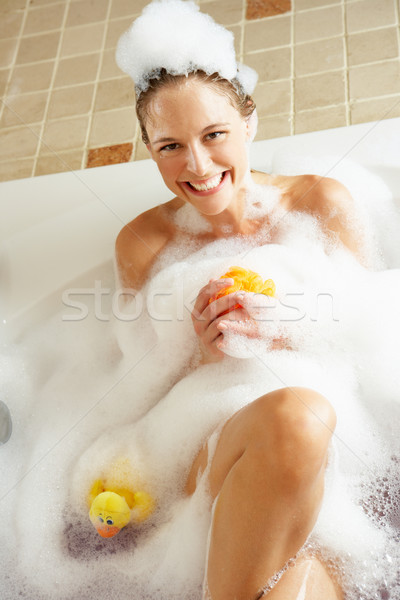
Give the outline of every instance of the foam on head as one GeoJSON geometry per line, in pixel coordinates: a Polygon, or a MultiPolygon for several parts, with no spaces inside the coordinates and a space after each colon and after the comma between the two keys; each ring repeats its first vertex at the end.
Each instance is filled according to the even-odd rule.
{"type": "Polygon", "coordinates": [[[238,65],[235,57],[234,40],[232,33],[216,23],[209,15],[202,13],[194,2],[179,0],[156,0],[145,7],[141,16],[134,21],[129,30],[122,35],[117,46],[116,59],[119,67],[133,79],[138,94],[148,89],[150,79],[156,77],[162,68],[173,75],[184,75],[200,69],[209,75],[216,73],[228,80],[237,79],[246,93],[251,94],[257,81],[257,75],[254,70],[244,65],[238,65]]]}

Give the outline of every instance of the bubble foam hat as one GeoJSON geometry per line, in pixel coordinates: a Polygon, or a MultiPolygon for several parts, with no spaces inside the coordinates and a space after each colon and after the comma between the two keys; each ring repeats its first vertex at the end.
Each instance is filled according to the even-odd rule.
{"type": "Polygon", "coordinates": [[[116,53],[116,60],[119,67],[133,79],[137,95],[148,89],[150,79],[157,78],[163,68],[172,75],[184,75],[197,70],[201,70],[210,75],[216,72],[223,78],[231,81],[235,79],[246,94],[252,94],[258,78],[256,71],[236,61],[233,34],[217,23],[208,15],[200,12],[199,8],[193,1],[177,0],[155,0],[146,6],[141,14],[119,40],[116,53]]]}

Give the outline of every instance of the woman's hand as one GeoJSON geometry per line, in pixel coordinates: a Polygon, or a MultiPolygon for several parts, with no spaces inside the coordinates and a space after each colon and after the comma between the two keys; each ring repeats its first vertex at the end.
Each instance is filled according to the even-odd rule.
{"type": "Polygon", "coordinates": [[[205,362],[213,362],[221,360],[224,356],[224,352],[218,347],[222,340],[223,335],[218,326],[222,320],[236,318],[237,320],[250,318],[247,312],[244,308],[237,308],[232,310],[238,303],[238,295],[241,292],[225,295],[210,303],[209,300],[217,294],[222,289],[233,285],[234,281],[231,278],[213,279],[205,286],[200,291],[198,295],[191,315],[194,329],[198,337],[201,350],[205,362]]]}

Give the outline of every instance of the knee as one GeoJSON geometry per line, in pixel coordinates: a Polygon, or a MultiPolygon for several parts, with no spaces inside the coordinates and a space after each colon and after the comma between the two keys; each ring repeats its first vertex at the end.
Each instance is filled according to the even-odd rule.
{"type": "Polygon", "coordinates": [[[258,460],[262,462],[267,461],[270,467],[275,471],[283,485],[289,489],[297,488],[311,485],[325,470],[328,448],[336,423],[336,416],[332,407],[325,397],[315,391],[304,388],[285,388],[259,398],[256,413],[257,426],[253,440],[253,447],[258,460]]]}

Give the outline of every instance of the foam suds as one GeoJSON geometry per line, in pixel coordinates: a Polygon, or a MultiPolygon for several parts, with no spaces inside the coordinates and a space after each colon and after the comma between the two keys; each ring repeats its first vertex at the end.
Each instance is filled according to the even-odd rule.
{"type": "MultiPolygon", "coordinates": [[[[100,319],[94,302],[84,320],[66,320],[67,308],[30,331],[16,348],[4,347],[1,366],[3,399],[11,410],[14,428],[10,440],[1,448],[2,470],[0,498],[2,511],[2,538],[0,547],[2,600],[20,598],[40,600],[100,599],[200,599],[211,515],[205,477],[192,498],[183,495],[183,487],[194,457],[215,428],[236,411],[266,392],[285,386],[309,386],[326,395],[339,417],[327,470],[325,499],[309,543],[334,566],[346,589],[346,600],[381,600],[400,597],[400,441],[398,436],[400,375],[398,364],[400,270],[384,270],[386,259],[391,267],[400,266],[400,254],[370,251],[378,271],[365,270],[339,243],[325,237],[315,220],[295,213],[285,214],[277,210],[275,190],[258,187],[249,192],[249,215],[268,214],[269,226],[252,238],[237,236],[207,244],[190,243],[187,231],[176,245],[167,250],[154,267],[149,283],[119,318],[112,314],[111,299],[105,298],[100,319]],[[277,301],[257,308],[264,340],[247,340],[232,332],[226,339],[232,355],[245,346],[248,358],[225,357],[222,362],[196,367],[197,345],[190,314],[198,289],[237,263],[276,281],[277,301]],[[92,483],[127,458],[133,467],[133,483],[151,493],[158,503],[155,513],[142,525],[129,525],[113,539],[100,539],[88,518],[87,496],[92,483]],[[276,350],[267,344],[272,334],[286,338],[293,350],[276,350]],[[141,315],[133,320],[121,320],[131,312],[141,315]]],[[[365,171],[352,187],[358,187],[357,205],[366,197],[374,179],[365,171]]],[[[391,223],[399,223],[399,216],[386,197],[381,202],[391,223]]],[[[378,241],[385,235],[372,210],[370,229],[378,241]]],[[[181,221],[197,231],[198,222],[181,221]]]]}

